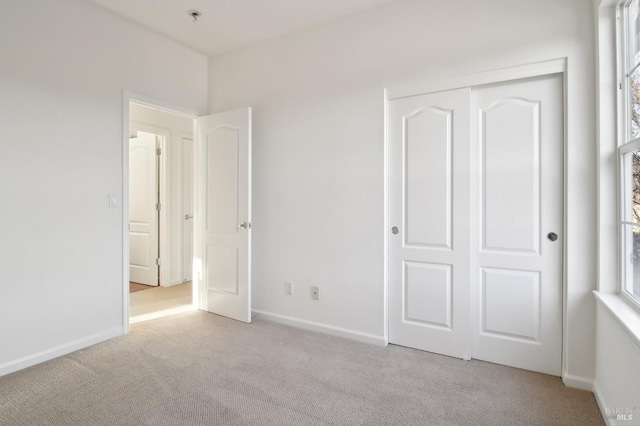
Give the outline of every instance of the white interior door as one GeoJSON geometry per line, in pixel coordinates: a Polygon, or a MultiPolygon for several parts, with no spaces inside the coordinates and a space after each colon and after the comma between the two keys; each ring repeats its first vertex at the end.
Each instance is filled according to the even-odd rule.
{"type": "Polygon", "coordinates": [[[245,108],[198,118],[197,175],[196,185],[197,207],[195,216],[196,232],[196,260],[199,267],[196,284],[200,290],[200,301],[201,309],[248,323],[251,321],[251,108],[245,108]]]}
{"type": "Polygon", "coordinates": [[[137,137],[129,139],[129,207],[130,281],[154,286],[158,286],[158,266],[156,262],[158,255],[158,212],[156,207],[158,190],[157,157],[157,142],[156,135],[137,130],[137,137]]]}
{"type": "Polygon", "coordinates": [[[389,144],[389,269],[389,338],[392,343],[462,358],[470,357],[469,314],[469,241],[470,237],[469,224],[469,113],[470,89],[461,89],[393,100],[389,102],[388,118],[389,144]]]}
{"type": "Polygon", "coordinates": [[[472,90],[472,137],[475,184],[472,216],[474,220],[472,292],[472,357],[479,359],[555,375],[561,374],[562,319],[563,178],[563,95],[561,75],[555,75],[482,87],[472,90]]]}
{"type": "Polygon", "coordinates": [[[192,281],[193,259],[193,220],[194,216],[193,205],[193,139],[186,137],[181,137],[182,163],[182,257],[182,271],[183,281],[192,281]]]}

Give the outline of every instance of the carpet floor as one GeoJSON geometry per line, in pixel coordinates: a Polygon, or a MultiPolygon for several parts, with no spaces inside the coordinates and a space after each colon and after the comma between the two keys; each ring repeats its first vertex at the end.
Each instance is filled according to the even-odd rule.
{"type": "Polygon", "coordinates": [[[397,346],[379,347],[289,327],[257,318],[249,325],[199,311],[191,312],[135,325],[129,334],[0,378],[0,425],[384,425],[604,425],[592,393],[565,387],[559,378],[478,361],[464,361],[397,346]]]}

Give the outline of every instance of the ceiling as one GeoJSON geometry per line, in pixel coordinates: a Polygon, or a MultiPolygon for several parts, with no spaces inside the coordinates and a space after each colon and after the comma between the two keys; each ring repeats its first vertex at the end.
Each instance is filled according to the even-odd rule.
{"type": "Polygon", "coordinates": [[[164,35],[208,56],[215,55],[253,44],[288,33],[296,31],[386,3],[393,0],[88,0],[115,13],[164,35]],[[199,11],[202,15],[195,24],[187,12],[193,9],[199,11]]]}

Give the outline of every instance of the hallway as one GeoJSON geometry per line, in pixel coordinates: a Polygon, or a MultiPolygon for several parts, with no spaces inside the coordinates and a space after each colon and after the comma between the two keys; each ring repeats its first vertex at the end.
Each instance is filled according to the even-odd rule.
{"type": "Polygon", "coordinates": [[[133,292],[130,293],[130,324],[134,324],[184,312],[194,310],[192,302],[193,298],[192,289],[192,281],[169,287],[151,287],[147,289],[133,292]]]}

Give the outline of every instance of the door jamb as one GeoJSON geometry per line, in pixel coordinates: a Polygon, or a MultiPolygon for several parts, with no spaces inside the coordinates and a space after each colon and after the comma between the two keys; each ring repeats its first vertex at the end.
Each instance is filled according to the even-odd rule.
{"type": "MultiPolygon", "coordinates": [[[[122,228],[122,296],[122,324],[123,334],[128,334],[130,330],[129,317],[129,305],[130,301],[129,292],[129,234],[128,230],[129,216],[129,144],[130,129],[129,127],[130,103],[134,103],[169,113],[185,117],[193,120],[194,124],[193,132],[195,141],[197,137],[197,120],[198,116],[196,112],[155,99],[149,97],[124,90],[122,100],[122,179],[122,228]]],[[[193,288],[193,307],[198,308],[197,300],[198,288],[193,288]]]]}
{"type": "Polygon", "coordinates": [[[389,342],[388,292],[389,288],[389,204],[388,198],[389,190],[389,146],[388,123],[388,110],[389,102],[394,99],[468,87],[473,87],[522,79],[557,74],[562,74],[563,92],[563,156],[563,224],[564,234],[562,252],[562,348],[561,371],[563,381],[568,372],[567,360],[568,348],[568,331],[567,258],[568,240],[567,236],[568,222],[567,208],[568,204],[568,147],[567,102],[568,96],[567,89],[568,61],[566,57],[542,62],[534,63],[458,76],[442,80],[432,80],[388,88],[384,90],[384,225],[383,233],[384,249],[384,290],[383,295],[384,341],[387,346],[389,342]]]}

